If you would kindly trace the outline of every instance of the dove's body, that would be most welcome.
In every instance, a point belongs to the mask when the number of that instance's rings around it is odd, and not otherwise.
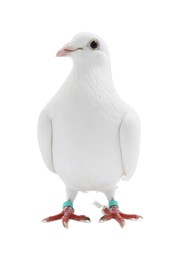
[[[87,46],[80,47],[79,40],[86,42],[92,35],[80,35],[72,42],[74,46],[74,52],[70,49],[65,48],[59,52],[61,57],[70,52],[74,60],[74,64],[71,73],[63,85],[58,92],[47,105],[42,112],[39,119],[38,132],[39,144],[44,161],[47,167],[59,175],[67,187],[67,199],[73,201],[78,191],[87,191],[94,190],[104,192],[109,200],[113,199],[116,185],[123,175],[128,180],[134,172],[137,162],[139,147],[139,136],[140,132],[139,121],[137,114],[131,107],[121,100],[116,91],[113,84],[111,72],[109,56],[105,45],[101,45],[102,50],[90,51]]]
[[[51,120],[52,132],[52,161],[55,170],[67,186],[73,190],[78,191],[94,190],[105,191],[115,187],[116,184],[125,173],[123,167],[122,155],[120,137],[120,126],[127,113],[135,113],[132,109],[120,99],[114,88],[108,68],[102,76],[102,68],[97,68],[92,71],[83,70],[79,71],[78,68],[74,68],[67,80],[59,91],[46,107],[45,110]]]

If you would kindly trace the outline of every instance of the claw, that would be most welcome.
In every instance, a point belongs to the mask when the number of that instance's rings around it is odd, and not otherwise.
[[[125,221],[122,217],[122,216],[118,214],[118,215],[113,216],[113,218],[117,221],[118,221],[122,228],[125,226]]]
[[[85,219],[81,221],[87,222],[91,222],[91,219],[89,217],[85,217]]]
[[[111,215],[105,215],[101,217],[99,221],[101,223],[109,220],[113,218]]]
[[[120,222],[120,224],[123,229],[126,223],[124,220],[121,224]]]
[[[68,222],[62,221],[63,226],[67,229],[68,229]]]
[[[101,223],[105,221],[104,219],[104,216],[102,216],[99,220],[100,224]]]
[[[42,220],[43,223],[47,223],[49,221],[47,219],[49,218],[46,218]]]
[[[104,218],[104,216],[102,216],[99,220],[100,223],[102,223],[106,221]]]

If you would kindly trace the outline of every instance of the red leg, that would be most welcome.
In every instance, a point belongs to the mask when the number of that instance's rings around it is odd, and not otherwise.
[[[137,219],[142,218],[141,216],[133,214],[125,214],[119,211],[119,210],[118,206],[112,206],[109,208],[105,207],[104,206],[102,210],[104,213],[104,217],[103,215],[100,219],[100,222],[109,220],[113,218],[114,218],[123,228],[125,224],[125,220],[123,219]]]
[[[85,215],[81,215],[79,216],[74,214],[74,209],[72,207],[68,206],[66,207],[65,207],[61,213],[54,216],[51,216],[47,218],[43,219],[43,222],[49,222],[57,220],[62,219],[62,223],[64,227],[68,228],[68,223],[70,219],[72,219],[78,221],[90,221],[90,218],[86,217]]]

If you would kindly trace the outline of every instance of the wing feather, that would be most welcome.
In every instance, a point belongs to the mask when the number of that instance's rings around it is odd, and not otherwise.
[[[39,117],[38,124],[38,141],[41,153],[42,156],[45,164],[49,170],[55,173],[55,170],[53,165],[52,152],[52,122],[48,115],[47,111],[44,109],[41,113]]]
[[[139,153],[140,137],[140,121],[138,115],[134,111],[126,114],[121,124],[120,129],[120,145],[121,149],[124,172],[125,180],[129,180],[132,176],[136,168]]]

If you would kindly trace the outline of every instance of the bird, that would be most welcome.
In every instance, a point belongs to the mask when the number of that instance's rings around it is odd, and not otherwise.
[[[84,215],[75,215],[74,210],[73,203],[78,192],[85,192],[96,191],[104,193],[108,201],[108,206],[103,206],[103,215],[100,219],[100,223],[114,218],[123,228],[126,219],[140,219],[141,215],[122,213],[119,209],[118,201],[115,198],[116,185],[121,179],[125,180],[129,180],[135,172],[139,153],[140,139],[140,120],[138,115],[132,107],[121,99],[115,88],[112,77],[110,58],[109,50],[104,40],[92,33],[83,32],[77,34],[57,52],[56,57],[70,57],[72,60],[72,68],[67,78],[60,88],[43,109],[40,114],[38,121],[38,141],[42,157],[47,168],[58,175],[64,183],[66,187],[66,196],[67,200],[62,204],[62,212],[56,215],[45,218],[42,222],[48,222],[61,219],[65,228],[68,228],[69,220],[84,221],[90,222],[90,218]]]

